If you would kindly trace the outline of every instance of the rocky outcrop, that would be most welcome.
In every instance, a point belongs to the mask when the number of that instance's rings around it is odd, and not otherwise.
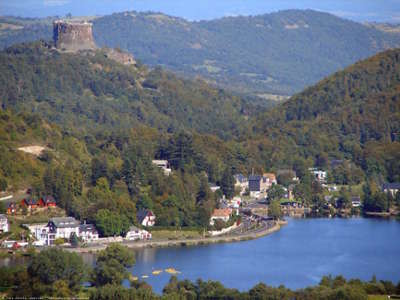
[[[136,62],[133,56],[130,54],[119,49],[115,49],[105,48],[105,51],[106,55],[108,58],[118,62],[125,65],[134,65],[137,63]]]
[[[87,22],[75,22],[60,20],[53,22],[53,36],[55,47],[60,50],[75,52],[81,50],[92,50],[96,49],[96,45],[93,38],[92,29],[92,24]]]

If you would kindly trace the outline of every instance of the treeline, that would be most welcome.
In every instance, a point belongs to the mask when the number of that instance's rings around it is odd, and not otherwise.
[[[363,281],[356,279],[347,280],[342,276],[324,276],[318,285],[297,290],[292,290],[283,286],[273,287],[260,283],[244,293],[234,288],[226,288],[218,281],[204,281],[200,279],[195,282],[184,280],[180,281],[176,277],[172,276],[160,295],[155,294],[147,283],[133,279],[126,268],[132,267],[135,262],[134,253],[121,245],[113,244],[106,249],[98,253],[96,257],[96,263],[93,267],[84,264],[82,257],[75,253],[71,253],[55,248],[44,250],[39,253],[31,253],[32,256],[28,265],[13,267],[0,267],[0,283],[3,295],[10,298],[28,297],[38,297],[42,298],[59,297],[67,298],[71,297],[108,300],[121,299],[249,299],[355,299],[359,300],[368,299],[370,295],[400,295],[400,282],[396,285],[390,281],[378,280],[374,277],[369,281]],[[130,288],[121,285],[125,279],[130,279]]]

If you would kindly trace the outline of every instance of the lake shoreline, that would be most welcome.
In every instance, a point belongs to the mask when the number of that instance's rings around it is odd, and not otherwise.
[[[221,236],[204,238],[188,239],[182,239],[162,241],[127,241],[120,243],[123,245],[131,249],[156,248],[177,247],[181,247],[198,246],[211,244],[224,243],[230,243],[251,240],[257,239],[264,236],[271,234],[280,230],[283,226],[287,225],[287,221],[282,220],[277,222],[274,226],[270,227],[265,226],[265,227],[260,229],[239,235],[235,236]],[[86,247],[72,248],[66,248],[64,249],[71,252],[82,253],[91,253],[103,250],[108,246],[104,244],[105,245],[95,245]]]

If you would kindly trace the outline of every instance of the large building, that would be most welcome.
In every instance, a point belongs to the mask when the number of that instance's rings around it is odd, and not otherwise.
[[[70,239],[72,234],[75,234],[79,238],[79,229],[80,225],[78,221],[72,217],[59,217],[55,218],[51,218],[47,225],[48,231],[47,240],[46,245],[53,245],[56,239]]]

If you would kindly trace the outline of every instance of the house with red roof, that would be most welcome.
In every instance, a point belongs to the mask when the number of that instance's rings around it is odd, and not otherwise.
[[[229,221],[230,218],[232,214],[232,209],[230,208],[225,208],[221,209],[214,209],[213,213],[211,216],[210,221],[210,225],[214,225],[215,221],[217,220],[221,220],[225,222]]]

